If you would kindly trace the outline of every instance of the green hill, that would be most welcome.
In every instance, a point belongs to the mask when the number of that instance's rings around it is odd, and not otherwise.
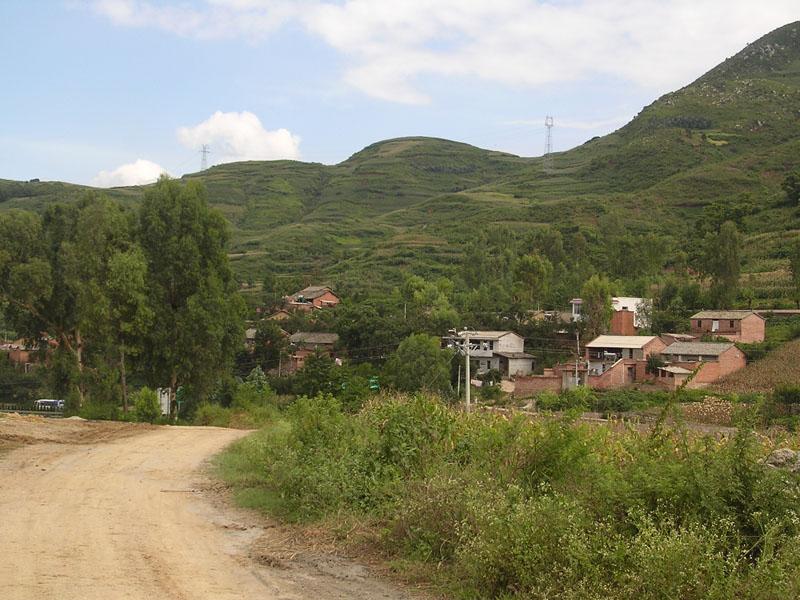
[[[791,23],[763,37],[684,88],[657,99],[620,130],[554,156],[546,171],[541,158],[522,158],[441,139],[414,137],[377,142],[334,166],[288,161],[228,163],[183,178],[203,180],[211,200],[232,223],[234,264],[243,279],[256,280],[266,264],[273,264],[281,273],[380,288],[397,281],[403,272],[454,275],[463,261],[464,242],[499,224],[520,235],[551,224],[566,236],[581,230],[594,250],[602,243],[605,221],[616,220],[627,231],[639,234],[656,233],[669,239],[671,253],[691,243],[705,205],[748,202],[753,208],[741,221],[745,236],[744,272],[760,303],[771,304],[788,295],[786,241],[800,232],[797,210],[782,203],[781,183],[787,171],[800,167],[800,23]],[[88,188],[61,183],[0,181],[0,208],[23,207],[38,210],[50,202],[75,200]],[[135,202],[143,188],[110,189],[107,193],[123,202]]]

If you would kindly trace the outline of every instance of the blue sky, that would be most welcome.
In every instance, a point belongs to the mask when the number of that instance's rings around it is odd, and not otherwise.
[[[62,180],[108,186],[146,181],[164,170],[176,176],[199,169],[201,143],[211,145],[210,164],[235,160],[291,158],[335,164],[374,141],[404,135],[431,135],[528,156],[543,153],[545,114],[555,116],[554,149],[564,150],[619,127],[658,96],[686,84],[767,31],[800,17],[797,0],[764,0],[755,15],[750,1],[724,0],[391,0],[203,0],[172,2],[160,0],[3,0],[0,4],[0,63],[5,83],[0,94],[0,178]]]

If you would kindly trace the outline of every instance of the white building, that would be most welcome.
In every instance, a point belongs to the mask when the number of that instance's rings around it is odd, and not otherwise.
[[[634,313],[634,325],[637,329],[649,326],[648,316],[650,312],[651,300],[637,297],[612,297],[612,308],[616,311],[621,311],[626,310]],[[583,317],[582,306],[583,302],[581,298],[575,298],[570,300],[571,308],[571,318],[573,322],[581,321]]]
[[[471,355],[473,363],[477,363],[477,373],[484,373],[492,369],[497,370],[504,376],[527,375],[533,373],[534,363],[534,357],[524,352],[524,338],[512,331],[475,331],[470,334]],[[445,338],[445,342],[453,342],[452,338]]]

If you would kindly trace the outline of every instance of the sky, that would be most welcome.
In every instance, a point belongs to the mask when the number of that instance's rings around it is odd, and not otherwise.
[[[800,18],[799,0],[335,0],[0,0],[0,73],[0,178],[56,180],[106,187],[150,182],[164,172],[176,176],[200,170],[202,145],[209,146],[209,165],[242,160],[293,159],[334,164],[378,140],[415,135],[440,137],[525,156],[543,154],[546,115],[553,115],[553,149],[560,152],[619,128],[660,95],[682,87],[772,29]]]

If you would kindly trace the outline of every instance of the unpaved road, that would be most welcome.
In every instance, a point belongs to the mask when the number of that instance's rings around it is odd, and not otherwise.
[[[314,557],[289,564],[260,564],[251,558],[253,546],[264,545],[271,532],[256,516],[231,508],[210,494],[201,469],[208,458],[245,433],[236,430],[184,427],[144,427],[132,432],[130,426],[102,430],[96,435],[80,435],[97,424],[75,422],[37,425],[18,417],[19,429],[75,429],[79,439],[77,444],[58,433],[53,440],[42,434],[32,446],[27,432],[28,443],[0,455],[0,600],[180,599],[189,600],[336,598],[412,598],[409,593],[370,575],[365,568],[337,557]],[[12,419],[0,417],[0,439],[16,428]]]

